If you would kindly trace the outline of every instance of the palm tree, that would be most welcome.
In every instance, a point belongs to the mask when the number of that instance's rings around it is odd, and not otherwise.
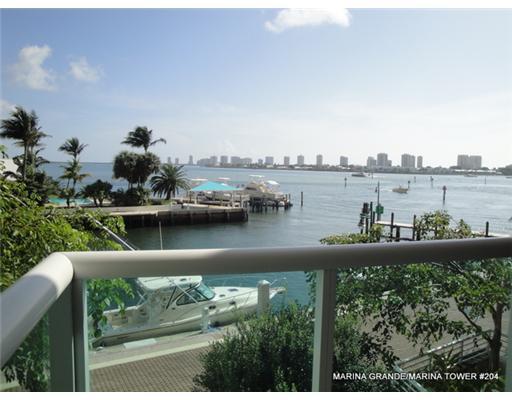
[[[87,144],[80,143],[79,139],[75,137],[71,137],[73,138],[68,139],[60,146],[58,150],[63,152],[72,156],[73,160],[77,160],[80,153],[89,145]]]
[[[146,126],[142,127],[138,126],[133,131],[129,132],[125,140],[120,143],[129,145],[138,148],[143,147],[146,154],[148,152],[148,148],[160,142],[165,144],[167,143],[165,139],[161,138],[153,140],[152,134],[152,130],[149,130]]]
[[[27,176],[27,169],[29,153],[33,153],[35,148],[40,146],[40,140],[48,135],[41,131],[40,127],[38,125],[38,118],[34,110],[29,113],[21,107],[17,106],[14,111],[11,112],[9,119],[2,120],[0,128],[0,137],[15,140],[16,145],[24,148],[23,158],[22,177],[23,181],[25,181]]]
[[[160,174],[152,177],[150,181],[153,193],[161,197],[165,195],[165,199],[168,200],[171,198],[171,194],[175,197],[177,189],[182,189],[186,190],[190,188],[184,171],[182,170],[183,166],[174,166],[169,164],[165,164],[161,167]]]

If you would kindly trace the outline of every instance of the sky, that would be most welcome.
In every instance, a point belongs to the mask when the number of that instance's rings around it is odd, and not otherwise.
[[[368,156],[385,151],[396,165],[402,152],[423,156],[425,166],[456,165],[457,154],[482,154],[484,166],[495,167],[512,164],[512,10],[398,10],[337,10],[244,9],[148,10],[82,10],[1,10],[1,115],[4,119],[16,104],[38,113],[42,129],[52,137],[46,139],[45,157],[56,162],[68,157],[56,150],[66,139],[75,136],[88,145],[81,161],[111,162],[118,151],[129,149],[120,143],[135,126],[148,126],[156,137],[166,138],[167,145],[159,144],[152,149],[165,160],[169,156],[187,162],[189,153],[197,158],[222,155],[261,158],[272,156],[280,163],[287,154],[294,163],[298,154],[306,156],[306,163],[314,163],[316,154],[323,154],[325,163],[337,164],[341,155],[349,156],[349,163],[365,164]],[[19,153],[8,141],[9,156]]]

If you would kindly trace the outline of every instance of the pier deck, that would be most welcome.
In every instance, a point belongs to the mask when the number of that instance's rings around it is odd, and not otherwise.
[[[156,226],[160,223],[163,225],[173,225],[232,222],[243,222],[248,220],[248,214],[246,209],[238,207],[186,204],[181,205],[140,206],[130,207],[112,207],[90,208],[90,210],[103,212],[115,216],[122,216],[127,227],[133,227]]]

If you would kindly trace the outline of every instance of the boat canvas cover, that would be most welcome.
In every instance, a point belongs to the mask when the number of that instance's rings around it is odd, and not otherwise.
[[[137,279],[139,284],[145,291],[149,292],[163,289],[167,289],[175,286],[179,286],[183,288],[187,288],[191,286],[195,286],[203,281],[201,276],[189,276],[175,277],[169,276],[171,277],[141,277]]]
[[[190,191],[195,192],[218,192],[231,191],[235,191],[240,190],[235,187],[228,185],[224,183],[221,183],[209,181],[204,183],[203,183],[191,189]]]

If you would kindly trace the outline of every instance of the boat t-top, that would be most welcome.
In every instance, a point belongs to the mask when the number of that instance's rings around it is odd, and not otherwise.
[[[210,325],[214,326],[232,323],[239,317],[256,312],[258,301],[258,289],[254,287],[244,287],[230,286],[210,287],[205,284],[201,276],[184,276],[182,277],[143,277],[129,280],[139,299],[138,303],[123,310],[115,309],[104,312],[107,322],[103,328],[102,336],[93,342],[94,347],[109,345],[146,338],[196,330],[200,329],[204,307],[208,308]],[[270,287],[270,300],[277,294],[286,291],[281,287]]]
[[[245,186],[243,190],[244,194],[248,194],[251,199],[260,199],[267,200],[282,201],[286,200],[286,196],[281,192],[279,191],[280,187],[279,183],[273,180],[264,180],[264,175],[250,175],[250,180]]]

